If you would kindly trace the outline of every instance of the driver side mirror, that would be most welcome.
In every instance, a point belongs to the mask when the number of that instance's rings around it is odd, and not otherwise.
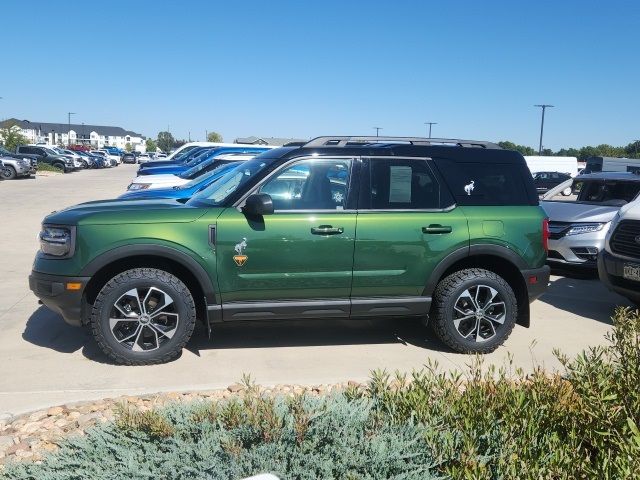
[[[273,201],[270,195],[266,194],[253,194],[248,197],[243,208],[244,213],[250,216],[257,216],[270,215],[274,213]]]

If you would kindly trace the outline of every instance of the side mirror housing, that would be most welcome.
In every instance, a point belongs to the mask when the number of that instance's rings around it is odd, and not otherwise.
[[[248,197],[243,208],[243,212],[248,215],[253,216],[257,216],[270,215],[274,213],[273,201],[270,195],[266,194],[253,194]]]

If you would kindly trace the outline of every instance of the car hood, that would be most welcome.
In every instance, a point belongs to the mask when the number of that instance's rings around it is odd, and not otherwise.
[[[144,176],[140,176],[135,178],[131,183],[148,184],[156,185],[161,184],[167,186],[180,185],[188,182],[190,180],[183,179],[177,175],[169,174],[161,174],[163,175]]]
[[[203,215],[208,209],[199,208],[185,205],[173,199],[143,200],[123,200],[115,199],[113,200],[94,201],[80,204],[48,215],[43,222],[47,224],[70,225],[110,225],[133,224],[166,223],[185,223],[194,221]]]
[[[605,206],[573,202],[553,201],[542,201],[540,204],[547,214],[550,221],[559,222],[601,222],[605,223],[611,221],[615,216],[620,208],[616,206]]]
[[[144,165],[144,169],[160,167],[162,167],[170,165],[176,165],[181,163],[181,162],[169,160],[170,161],[162,160],[164,161],[152,160],[148,160]]]
[[[186,166],[179,164],[175,164],[173,165],[169,165],[156,167],[142,168],[139,169],[138,174],[146,176],[149,175],[153,175],[173,173],[180,173],[188,169]]]

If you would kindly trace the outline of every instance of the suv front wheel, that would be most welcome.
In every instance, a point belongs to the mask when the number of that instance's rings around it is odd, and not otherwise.
[[[107,282],[98,294],[92,309],[90,322],[93,335],[103,352],[117,363],[129,365],[145,365],[163,363],[174,359],[179,355],[191,336],[195,326],[195,305],[191,293],[182,281],[166,271],[149,268],[137,268],[120,273]]]
[[[509,336],[516,322],[517,316],[517,300],[512,288],[504,279],[495,273],[481,268],[471,268],[452,273],[439,283],[434,293],[433,305],[430,322],[436,334],[447,346],[460,353],[490,353],[503,343]]]

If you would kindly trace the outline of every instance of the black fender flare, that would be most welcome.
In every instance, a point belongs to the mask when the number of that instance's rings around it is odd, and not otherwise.
[[[455,263],[466,258],[482,255],[489,255],[502,258],[513,264],[518,270],[522,271],[529,268],[521,257],[512,250],[504,246],[489,244],[478,244],[460,248],[454,251],[442,260],[432,272],[426,283],[423,295],[432,296],[438,282],[445,272]]]
[[[195,260],[187,254],[175,248],[162,245],[152,244],[136,244],[118,247],[103,253],[95,258],[85,265],[79,274],[79,276],[91,277],[103,268],[116,261],[130,257],[141,256],[154,256],[164,258],[178,263],[192,273],[200,285],[205,295],[206,300],[208,304],[216,304],[215,290],[211,279],[203,267]]]

